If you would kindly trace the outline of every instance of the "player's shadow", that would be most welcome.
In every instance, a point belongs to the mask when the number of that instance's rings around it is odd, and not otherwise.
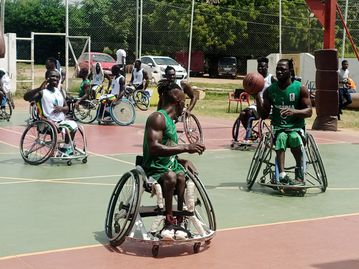
[[[312,265],[314,268],[323,269],[337,269],[341,268],[350,269],[355,269],[359,268],[359,260],[346,260],[344,261],[338,261]]]

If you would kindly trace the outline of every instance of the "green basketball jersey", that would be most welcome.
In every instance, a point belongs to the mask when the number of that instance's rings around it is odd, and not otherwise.
[[[148,176],[152,176],[157,181],[161,175],[169,171],[179,172],[179,170],[183,171],[183,167],[177,162],[176,155],[163,157],[157,156],[150,156],[149,152],[149,148],[147,138],[147,127],[145,130],[143,146],[143,167],[145,171]],[[165,118],[166,128],[163,134],[162,140],[161,144],[169,146],[174,146],[178,144],[178,137],[175,124],[174,123],[165,110],[158,110],[157,112],[161,113]]]
[[[275,129],[300,129],[304,127],[305,123],[304,118],[300,118],[295,116],[291,116],[283,117],[280,113],[280,109],[285,108],[289,108],[298,109],[300,106],[300,93],[301,83],[298,81],[293,81],[287,88],[283,90],[280,89],[277,82],[273,83],[270,87],[267,88],[269,99],[272,105],[271,123]]]
[[[87,80],[83,80],[80,86],[79,95],[79,97],[81,97],[85,95],[85,85],[88,85],[86,84],[90,85],[90,80],[86,79]]]

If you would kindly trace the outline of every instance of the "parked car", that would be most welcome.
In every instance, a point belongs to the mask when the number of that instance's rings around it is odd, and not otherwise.
[[[173,66],[176,71],[176,79],[179,81],[187,78],[187,73],[185,69],[178,63],[173,59],[169,57],[165,56],[153,56],[149,55],[151,56],[143,56],[140,58],[142,63],[149,66],[152,74],[152,77],[155,83],[164,78],[165,72],[165,68],[168,66]]]
[[[220,57],[218,63],[218,75],[221,77],[229,77],[236,78],[237,72],[237,61],[236,57]]]
[[[203,52],[201,51],[193,51],[191,54],[191,60],[190,75],[193,76],[203,76],[204,72],[205,64],[205,57]],[[188,58],[189,54],[188,52],[178,51],[180,52],[176,52],[175,57],[177,62],[179,62],[187,71],[188,69]]]
[[[81,68],[85,67],[89,68],[89,57],[90,59],[90,70],[89,70],[91,73],[92,68],[97,62],[101,63],[104,73],[109,74],[111,74],[111,70],[112,66],[116,64],[116,62],[113,58],[113,57],[105,53],[95,52],[89,52],[91,53],[85,52],[78,58],[77,62],[78,62],[76,66],[75,67],[75,74],[77,78]]]

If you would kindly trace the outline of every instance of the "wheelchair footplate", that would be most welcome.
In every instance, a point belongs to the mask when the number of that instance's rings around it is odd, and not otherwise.
[[[200,246],[209,245],[211,241],[215,234],[215,231],[209,230],[204,231],[202,235],[195,231],[184,228],[177,229],[187,233],[187,238],[183,239],[184,238],[179,239],[174,236],[173,238],[162,238],[161,233],[162,229],[158,230],[157,228],[155,232],[147,231],[141,217],[146,217],[150,216],[151,212],[154,212],[154,207],[148,206],[140,208],[141,213],[137,215],[136,221],[131,231],[126,238],[127,241],[141,243],[152,246],[152,254],[154,258],[158,256],[160,247],[164,247],[178,245],[186,245],[193,246],[193,252],[197,254],[200,250]],[[176,216],[180,215],[184,216],[184,223],[189,220],[185,217],[195,217],[193,212],[183,211],[181,212],[175,211],[172,213]],[[159,226],[165,218],[163,214],[158,214],[152,225],[154,224]]]
[[[230,146],[231,146],[232,149],[245,150],[255,149],[257,147],[258,143],[258,141],[256,140],[245,140],[235,141],[233,140]]]
[[[311,186],[301,185],[293,185],[285,184],[274,182],[260,182],[262,181],[258,182],[260,185],[271,188],[278,191],[283,194],[292,195],[304,196],[309,188],[313,188]]]

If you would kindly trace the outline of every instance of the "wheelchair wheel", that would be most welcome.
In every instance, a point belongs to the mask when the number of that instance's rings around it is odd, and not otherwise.
[[[243,140],[245,136],[246,132],[246,131],[241,123],[239,116],[235,121],[232,128],[232,137],[233,141],[239,142],[238,137],[241,140]]]
[[[264,137],[263,136],[256,150],[252,159],[250,167],[248,172],[246,181],[248,190],[252,190],[251,189],[257,178],[259,172],[261,168],[263,161],[265,161],[268,155],[271,151],[272,144],[272,140],[271,133],[266,133]]]
[[[135,119],[135,109],[131,102],[127,99],[123,99],[118,102],[118,103],[111,105],[110,114],[113,119],[118,125],[125,126],[129,125],[133,123]]]
[[[78,109],[74,108],[73,114],[75,119],[80,122],[86,124],[91,123],[96,119],[97,109],[97,104],[93,101],[85,100],[81,102],[80,101],[79,107]]]
[[[259,120],[258,125],[258,138],[260,139],[264,136],[266,135],[264,134],[271,132],[271,129],[264,120]]]
[[[201,223],[203,228],[206,232],[215,231],[216,229],[216,220],[213,206],[210,200],[207,192],[203,184],[200,180],[198,176],[188,172],[187,175],[190,180],[194,183],[196,188],[195,193],[195,207],[194,211],[197,218]],[[189,229],[192,230],[196,230],[196,227],[190,226]]]
[[[82,126],[78,126],[78,129],[75,134],[73,141],[74,155],[77,156],[86,155],[87,142],[83,127]]]
[[[135,104],[140,110],[144,111],[148,110],[150,103],[149,95],[143,90],[135,90],[133,93],[133,99]]]
[[[124,174],[117,184],[111,196],[106,216],[105,231],[111,245],[118,246],[123,243],[126,237],[131,230],[136,220],[140,204],[141,184],[138,172],[136,169]]]
[[[0,118],[5,120],[8,121],[10,120],[12,113],[12,107],[9,101],[8,99],[4,107],[1,108],[0,114]]]
[[[20,144],[20,151],[21,155],[25,162],[30,164],[37,165],[45,162],[48,158],[52,156],[54,151],[57,144],[57,131],[55,126],[46,121],[42,120],[38,120],[28,125],[21,137]]]
[[[314,171],[316,175],[316,179],[320,185],[322,192],[325,192],[328,184],[327,178],[325,170],[319,151],[316,143],[312,135],[308,133],[307,136],[307,156],[309,163],[313,165]]]
[[[184,123],[183,121],[184,127],[184,131],[189,143],[202,143],[204,142],[203,133],[200,123],[197,117],[191,113],[185,113],[184,116]]]

